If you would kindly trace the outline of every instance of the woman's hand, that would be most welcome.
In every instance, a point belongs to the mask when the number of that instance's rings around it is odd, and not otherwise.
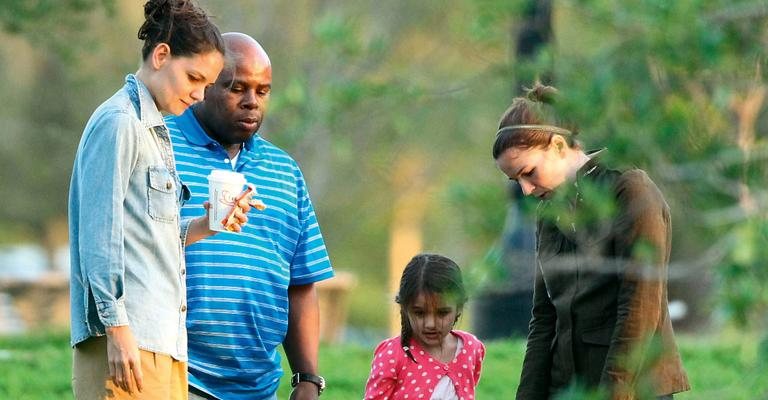
[[[128,326],[117,326],[113,327],[107,327],[106,331],[107,335],[107,353],[109,372],[111,379],[116,386],[133,395],[135,387],[140,393],[143,389],[143,377],[141,367],[140,353],[134,337]]]
[[[220,221],[227,231],[239,233],[248,222],[247,214],[254,208],[260,211],[265,209],[266,205],[260,200],[251,198],[255,192],[250,186],[235,199],[235,204],[226,218]],[[209,229],[209,222],[211,206],[210,201],[206,201],[202,204],[206,211],[205,215],[193,219],[190,224],[187,234],[185,245],[188,246],[200,240],[214,235],[219,232]]]
[[[254,191],[252,186],[250,186],[236,198],[233,208],[227,216],[221,221],[226,230],[233,232],[241,232],[243,226],[248,222],[247,214],[251,209],[251,203],[252,205]],[[210,205],[206,208],[208,214]]]

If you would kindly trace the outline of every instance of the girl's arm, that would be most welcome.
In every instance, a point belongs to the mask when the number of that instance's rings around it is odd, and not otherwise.
[[[389,339],[378,345],[374,353],[370,374],[365,387],[365,400],[376,400],[391,399],[396,388],[397,378],[397,371],[400,371],[401,365],[398,357],[403,351],[399,346],[399,339]],[[394,363],[389,361],[395,359]]]
[[[615,252],[620,259],[615,261],[625,264],[619,267],[623,274],[617,301],[618,317],[601,377],[601,385],[613,391],[613,399],[631,399],[641,369],[650,351],[650,340],[662,316],[663,305],[667,282],[667,268],[670,250],[670,216],[668,207],[660,191],[642,170],[631,170],[622,175],[617,186],[619,213],[615,226],[616,231]]]

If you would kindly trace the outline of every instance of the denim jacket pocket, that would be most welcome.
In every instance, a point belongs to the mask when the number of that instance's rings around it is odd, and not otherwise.
[[[178,211],[177,206],[177,195],[174,180],[166,167],[149,167],[148,174],[149,181],[148,196],[148,214],[155,220],[165,222],[175,222],[176,220]]]

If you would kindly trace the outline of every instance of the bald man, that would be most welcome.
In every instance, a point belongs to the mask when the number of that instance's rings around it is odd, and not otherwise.
[[[334,275],[304,178],[297,164],[289,155],[257,134],[266,112],[271,90],[272,74],[270,60],[263,48],[252,37],[239,33],[227,33],[223,35],[227,47],[225,66],[214,85],[206,90],[205,99],[180,116],[165,118],[172,136],[177,167],[182,180],[191,189],[192,197],[181,210],[182,217],[201,215],[202,203],[209,198],[207,177],[212,170],[223,169],[242,173],[256,189],[255,200],[261,200],[267,208],[250,212],[242,233],[221,233],[212,240],[202,240],[186,248],[189,357],[189,386],[191,399],[275,399],[282,371],[277,346],[282,344],[293,373],[291,399],[317,399],[326,384],[318,372],[317,360],[319,336],[318,302],[314,284]]]

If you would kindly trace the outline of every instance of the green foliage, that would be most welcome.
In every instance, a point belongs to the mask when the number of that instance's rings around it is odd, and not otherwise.
[[[104,61],[88,59],[104,49],[95,43],[113,36],[101,29],[114,14],[114,0],[19,1],[0,1],[0,34],[9,45],[0,51],[0,79],[8,83],[0,93],[3,97],[12,99],[0,112],[0,123],[4,126],[3,145],[0,149],[0,187],[15,189],[2,191],[6,206],[0,213],[0,220],[9,225],[16,225],[17,236],[26,235],[39,240],[46,237],[45,232],[50,223],[66,217],[66,198],[72,163],[79,135],[94,105],[91,96],[104,86],[101,82],[92,80],[95,73],[105,74]],[[109,48],[109,55],[118,55],[120,51]],[[108,89],[114,91],[119,81]]]
[[[505,45],[504,41],[508,39],[507,34],[508,24],[513,21],[529,7],[530,2],[523,0],[511,0],[507,1],[489,0],[470,0],[471,13],[474,17],[473,22],[470,27],[470,33],[477,39],[496,42],[500,45]]]
[[[565,119],[578,122],[586,142],[608,147],[607,163],[616,166],[638,166],[645,169],[662,188],[666,198],[672,205],[673,225],[686,227],[675,231],[675,254],[686,273],[715,268],[719,271],[721,304],[739,322],[765,328],[766,287],[768,283],[763,265],[766,258],[764,183],[768,174],[763,157],[766,147],[764,104],[759,91],[765,89],[765,52],[768,27],[764,10],[755,1],[620,1],[562,1],[553,45],[540,57],[520,64],[515,70],[543,70],[551,59],[556,85],[564,95],[558,107]],[[701,260],[696,257],[708,249],[716,238],[728,238],[720,258]],[[756,107],[755,118],[749,116],[749,107]]]
[[[618,209],[616,197],[612,189],[600,183],[593,182],[587,179],[581,179],[576,186],[568,184],[560,190],[555,192],[549,200],[538,208],[539,218],[552,221],[559,226],[561,230],[568,231],[582,227],[596,227],[609,221],[617,215]]]
[[[765,230],[768,226],[764,220],[752,219],[733,228],[730,234],[730,250],[729,257],[720,268],[721,288],[721,295],[724,300],[723,307],[730,317],[742,326],[748,326],[751,322],[764,323],[762,320],[752,321],[756,314],[764,314],[768,300],[768,291],[766,290],[767,272],[762,262],[768,255],[766,244]]]
[[[463,272],[464,283],[467,291],[471,297],[475,297],[479,292],[484,291],[503,290],[508,288],[511,277],[504,263],[503,255],[501,247],[497,242],[491,246],[483,257],[471,264]]]
[[[602,390],[591,390],[579,384],[573,384],[555,397],[555,400],[607,400],[610,398],[606,392]]]
[[[115,0],[38,0],[34,1],[0,0],[0,28],[5,32],[26,37],[33,43],[50,49],[66,57],[74,57],[78,48],[78,44],[88,35],[83,35],[83,26],[88,26],[89,19],[94,12],[103,8],[109,15],[115,15]],[[55,36],[50,33],[56,31]]]
[[[460,221],[466,228],[466,233],[480,244],[492,243],[497,237],[502,227],[506,210],[498,205],[505,202],[504,193],[494,184],[479,184],[475,182],[455,182],[447,188],[446,195],[449,203],[458,210],[463,210],[458,216]]]

